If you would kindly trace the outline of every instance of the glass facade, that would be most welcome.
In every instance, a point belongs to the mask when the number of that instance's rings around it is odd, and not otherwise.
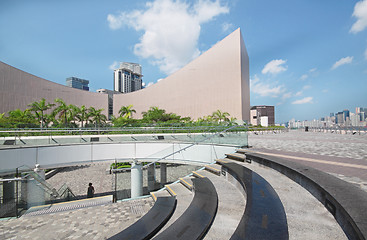
[[[66,84],[67,86],[83,90],[88,91],[89,91],[89,81],[87,80],[74,77],[70,77],[66,79]]]

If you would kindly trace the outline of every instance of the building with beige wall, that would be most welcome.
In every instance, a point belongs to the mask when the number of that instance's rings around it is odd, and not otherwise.
[[[1,62],[0,63],[0,113],[2,113],[17,109],[24,110],[28,108],[28,104],[45,98],[47,102],[54,102],[54,99],[59,98],[63,99],[68,104],[72,104],[78,106],[94,107],[98,109],[104,109],[103,113],[107,115],[108,105],[108,94],[103,94],[90,92],[66,86],[52,82],[25,72]]]
[[[178,71],[147,88],[138,91],[114,96],[114,114],[116,115],[121,106],[126,106],[131,104],[136,111],[135,117],[141,117],[141,112],[147,111],[152,105],[184,117],[188,116],[194,119],[211,114],[218,109],[230,113],[231,116],[241,120],[249,121],[250,117],[249,67],[249,59],[240,29],[238,29],[224,39],[216,44],[210,49]]]
[[[204,116],[210,115],[217,110],[228,112],[231,116],[241,120],[250,120],[249,60],[240,29],[238,29],[181,69],[166,78],[151,86],[141,90],[129,93],[113,95],[113,113],[116,117],[120,108],[131,104],[136,111],[135,117],[141,117],[141,113],[154,106],[184,117],[188,116],[194,119]],[[30,74],[0,62],[0,114],[17,108],[25,110],[29,103],[45,98],[49,102],[53,102],[57,98],[61,98],[68,104],[91,106],[104,109],[104,114],[107,115],[109,107],[107,94],[89,92],[61,85]]]

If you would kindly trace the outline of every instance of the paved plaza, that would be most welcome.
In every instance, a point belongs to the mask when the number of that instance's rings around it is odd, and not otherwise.
[[[367,135],[345,135],[329,133],[315,133],[299,131],[291,131],[283,133],[249,134],[249,140],[250,150],[284,158],[322,170],[354,184],[367,191]],[[147,213],[154,203],[151,197],[141,199],[70,210],[34,216],[23,216],[18,219],[8,219],[0,221],[0,239],[107,239],[133,223]],[[315,218],[322,221],[324,225],[323,230],[326,237],[333,231],[333,239],[344,239],[344,234],[329,223],[333,221],[325,209],[316,212],[316,209],[323,209],[322,205],[314,202],[310,194],[309,200],[297,200],[296,197],[306,199],[293,194],[287,197],[287,192],[295,190],[283,188],[279,179],[275,186],[289,215],[289,226],[293,229],[290,233],[290,239],[302,239],[302,231],[307,231],[311,234],[316,233],[313,229],[317,228]],[[105,172],[110,163],[100,163],[87,166],[74,167],[57,174],[49,180],[50,184],[56,185],[64,183],[65,178],[77,195],[84,195],[89,181],[94,183],[97,193],[113,189],[113,177]],[[263,169],[253,165],[252,168],[265,175],[272,176]],[[305,214],[306,220],[301,218],[298,213]],[[298,208],[298,206],[303,203],[304,207]],[[277,180],[281,177],[271,177]]]
[[[331,174],[356,185],[367,192],[367,134],[359,135],[316,132],[307,132],[299,130],[292,130],[288,132],[277,134],[271,133],[255,134],[251,133],[249,136],[249,145],[252,146],[251,151],[263,153],[288,159],[320,170]]]

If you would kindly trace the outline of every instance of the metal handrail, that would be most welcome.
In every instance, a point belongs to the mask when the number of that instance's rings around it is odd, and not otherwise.
[[[166,155],[167,156],[162,157],[143,166],[143,168],[146,168],[153,164],[154,164],[159,161],[163,160],[171,156],[187,149],[202,142],[207,141],[213,138],[214,137],[224,133],[232,129],[239,127],[240,126],[234,125],[236,126],[232,126],[220,132],[216,132],[216,133],[210,136],[205,138],[205,139],[195,142],[181,149]],[[112,172],[116,172],[120,170],[118,169],[111,169]],[[131,168],[124,168],[124,170],[131,170]]]

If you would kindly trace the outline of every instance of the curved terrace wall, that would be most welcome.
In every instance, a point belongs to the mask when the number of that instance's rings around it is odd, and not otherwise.
[[[98,109],[102,108],[104,109],[103,113],[107,116],[108,104],[108,95],[81,90],[61,85],[30,74],[6,64],[0,61],[0,113],[9,112],[7,111],[18,109],[24,110],[28,108],[27,105],[35,101],[38,101],[44,97],[48,102],[54,102],[54,99],[59,98],[63,99],[68,104],[73,104],[79,107],[83,105],[90,107],[92,106]]]
[[[195,119],[204,116],[212,114],[214,111],[219,110],[228,112],[234,117],[241,120],[249,120],[250,107],[249,78],[249,64],[248,57],[244,42],[239,28],[203,54],[181,69],[166,78],[151,86],[135,92],[124,94],[114,95],[114,114],[116,115],[121,106],[126,106],[132,104],[136,112],[135,116],[140,117],[142,111],[147,111],[150,107],[155,106],[165,109],[166,111],[175,113],[184,117],[189,116]]]

